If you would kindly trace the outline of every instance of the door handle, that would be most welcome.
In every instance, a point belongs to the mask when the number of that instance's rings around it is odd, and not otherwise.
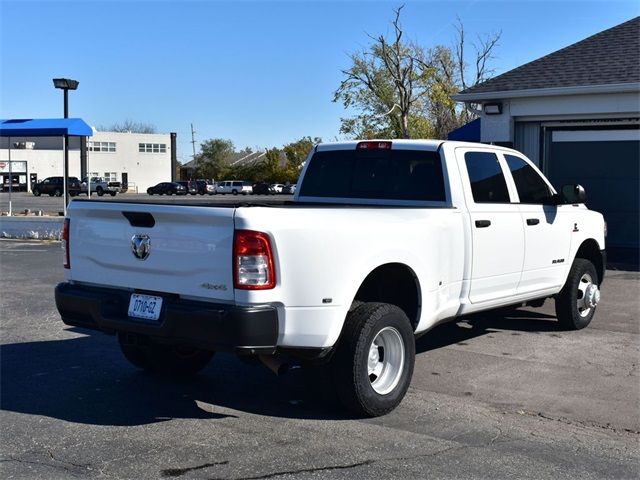
[[[475,226],[478,228],[485,228],[490,226],[491,225],[491,221],[489,220],[476,220],[475,222]]]
[[[535,225],[538,225],[540,221],[538,218],[531,218],[527,219],[527,225],[531,226]]]

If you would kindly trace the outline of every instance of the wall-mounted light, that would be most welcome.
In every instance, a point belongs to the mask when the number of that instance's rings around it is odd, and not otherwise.
[[[483,110],[486,116],[487,115],[498,115],[502,113],[502,103],[487,103],[483,104]]]

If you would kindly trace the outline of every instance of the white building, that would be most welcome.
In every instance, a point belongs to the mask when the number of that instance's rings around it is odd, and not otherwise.
[[[69,176],[81,178],[89,175],[103,177],[108,181],[118,181],[127,186],[130,192],[145,192],[147,188],[160,182],[174,180],[176,168],[175,134],[152,134],[105,132],[95,131],[93,137],[86,138],[71,137],[69,143]],[[14,188],[30,191],[33,184],[50,176],[63,176],[63,141],[61,137],[0,137],[0,173],[3,189],[7,189],[9,184],[9,140],[11,144],[11,170]]]

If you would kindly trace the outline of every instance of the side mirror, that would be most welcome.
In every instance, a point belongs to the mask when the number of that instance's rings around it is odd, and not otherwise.
[[[584,188],[578,184],[573,185],[564,185],[561,190],[562,198],[566,204],[579,204],[586,203],[587,197]]]

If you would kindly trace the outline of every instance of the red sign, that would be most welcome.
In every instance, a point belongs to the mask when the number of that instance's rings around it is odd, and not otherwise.
[[[8,163],[2,162],[0,162],[0,169],[4,169],[7,164]]]

